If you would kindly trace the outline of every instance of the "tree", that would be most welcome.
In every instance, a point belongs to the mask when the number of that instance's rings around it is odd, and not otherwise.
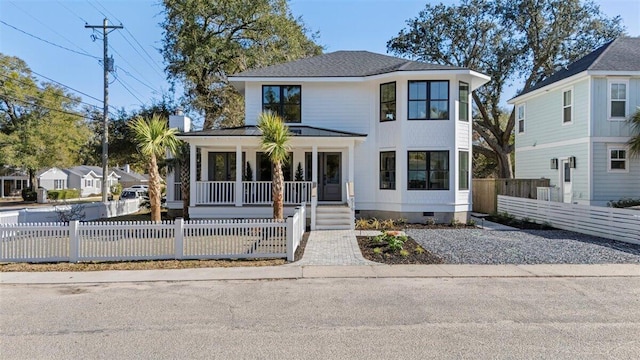
[[[162,24],[164,28],[162,54],[167,64],[166,71],[170,78],[175,78],[183,84],[186,97],[194,109],[204,113],[204,129],[225,126],[241,125],[244,120],[244,103],[239,93],[229,84],[227,76],[251,68],[258,68],[319,54],[322,49],[313,41],[314,35],[308,36],[302,20],[293,17],[285,0],[230,0],[226,1],[204,0],[163,0],[165,18]]]
[[[76,110],[81,100],[58,86],[50,83],[37,83],[26,63],[18,58],[0,54],[0,148],[0,164],[26,169],[29,174],[32,186],[37,186],[35,175],[37,170],[52,166],[67,167],[78,163],[80,151],[88,142],[90,134],[86,123],[82,114]]]
[[[179,145],[179,139],[175,136],[177,129],[168,127],[168,120],[162,118],[158,115],[154,115],[150,118],[144,118],[140,117],[128,124],[133,131],[138,150],[148,161],[149,185],[149,196],[151,207],[151,220],[157,222],[161,220],[160,208],[161,202],[161,189],[160,176],[158,168],[158,160],[163,159],[167,151],[171,154],[175,154]]]
[[[288,128],[281,117],[271,112],[264,112],[259,115],[258,127],[262,133],[261,140],[261,148],[269,157],[272,164],[272,185],[273,219],[283,219],[283,203],[284,179],[282,169],[282,165],[288,159],[290,147],[289,142],[290,134]]]
[[[189,213],[190,199],[190,148],[189,144],[182,141],[181,140],[176,152],[172,158],[166,160],[168,171],[179,172],[180,185],[180,189],[183,206],[182,217],[187,221],[190,217]]]
[[[639,107],[629,120],[632,130],[632,138],[628,142],[630,152],[632,156],[640,157],[640,109]]]
[[[499,120],[503,114],[500,108],[501,97],[506,87],[517,81],[523,81],[525,90],[548,78],[557,67],[567,65],[623,33],[620,17],[606,18],[592,1],[568,0],[462,0],[459,5],[427,5],[416,18],[407,21],[407,27],[386,44],[390,52],[424,61],[469,68],[490,75],[492,80],[472,94],[476,112],[474,119],[474,129],[483,139],[486,146],[474,146],[474,150],[497,161],[499,177],[513,177],[511,157],[513,144],[510,139],[515,123],[515,115],[512,108],[506,123]]]

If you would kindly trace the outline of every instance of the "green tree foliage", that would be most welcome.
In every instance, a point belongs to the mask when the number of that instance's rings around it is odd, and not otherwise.
[[[0,149],[0,164],[27,169],[33,185],[37,185],[35,175],[37,170],[52,166],[66,167],[78,164],[80,151],[88,142],[90,133],[83,115],[76,110],[80,103],[80,99],[68,93],[62,88],[50,83],[37,83],[26,63],[18,58],[0,54]]]
[[[557,67],[566,65],[623,33],[620,17],[606,18],[593,1],[567,0],[463,0],[457,5],[427,5],[416,17],[407,21],[407,27],[387,43],[388,50],[396,54],[424,61],[469,68],[490,75],[492,80],[487,84],[472,93],[476,112],[474,119],[474,130],[483,138],[486,149],[473,149],[493,157],[498,165],[499,177],[508,178],[513,176],[511,155],[514,146],[510,139],[515,123],[515,113],[511,111],[507,122],[499,121],[503,113],[500,108],[501,97],[506,87],[519,80],[524,82],[524,89],[528,89],[551,75]]]
[[[180,140],[175,136],[177,129],[168,127],[168,120],[156,114],[151,117],[146,119],[141,117],[129,123],[134,135],[134,139],[138,150],[148,161],[149,185],[149,198],[151,206],[151,220],[156,222],[161,221],[160,204],[161,206],[161,180],[158,168],[158,160],[163,159],[167,151],[171,154],[175,154],[180,146]]]
[[[284,123],[283,119],[279,116],[271,112],[264,112],[259,115],[258,127],[262,133],[261,142],[261,148],[269,157],[272,163],[272,185],[273,219],[283,219],[283,204],[284,180],[282,168],[283,163],[288,159],[290,148],[289,140],[290,136],[289,129]]]
[[[258,68],[320,54],[322,49],[314,41],[315,35],[309,35],[301,19],[292,17],[286,0],[230,0],[226,1],[206,0],[163,0],[165,18],[162,24],[164,32],[162,53],[167,64],[166,70],[169,76],[177,79],[184,85],[186,98],[193,108],[204,113],[204,129],[240,125],[244,123],[244,103],[240,95],[228,82],[228,75],[254,68]]]
[[[629,120],[632,130],[632,137],[628,142],[629,148],[631,155],[636,157],[640,157],[640,108],[638,108],[635,113],[631,116]]]

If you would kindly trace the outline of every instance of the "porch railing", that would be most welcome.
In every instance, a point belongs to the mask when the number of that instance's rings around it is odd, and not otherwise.
[[[235,187],[236,183],[231,181],[208,181],[208,182],[196,182],[196,205],[235,204]],[[244,205],[268,205],[272,203],[272,181],[242,181],[242,199],[241,203]],[[288,205],[295,204],[307,203],[311,201],[311,196],[312,182],[298,181],[286,181],[284,184],[284,197],[283,202]]]
[[[181,182],[176,182],[178,183],[174,183],[174,193],[173,191],[175,201],[179,201],[182,200],[182,195]]]

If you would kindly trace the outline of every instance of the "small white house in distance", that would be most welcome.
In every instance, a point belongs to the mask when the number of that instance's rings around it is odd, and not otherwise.
[[[44,188],[48,190],[59,190],[68,188],[68,170],[60,169],[56,167],[52,167],[38,172],[36,176],[38,180],[38,186]]]
[[[23,170],[5,165],[6,166],[0,166],[0,198],[12,197],[16,197],[21,196],[22,189],[29,187],[29,178],[27,173]]]
[[[94,166],[80,165],[82,166],[77,166],[67,169],[68,175],[68,188],[80,189],[80,197],[86,197],[92,195],[99,195],[102,191],[101,187],[102,179],[102,167]],[[117,183],[119,178],[119,177],[113,170],[108,175],[108,188]]]
[[[338,219],[350,200],[354,200],[355,211],[361,216],[384,218],[405,218],[410,221],[423,222],[430,217],[445,223],[454,218],[465,222],[471,205],[470,183],[471,161],[471,92],[488,81],[489,77],[469,69],[419,62],[363,51],[340,51],[236,74],[229,78],[230,82],[245,98],[245,127],[184,132],[178,136],[191,145],[190,216],[194,218],[270,217],[271,210],[271,168],[268,158],[260,149],[260,133],[256,125],[261,111],[273,111],[284,118],[292,134],[290,159],[284,168],[285,186],[285,205],[293,206],[317,196],[317,220],[312,229],[351,227],[352,219]],[[201,172],[196,180],[197,149],[200,155]],[[170,175],[168,180],[170,191],[176,178]],[[252,170],[251,180],[247,178],[247,164]],[[299,166],[303,175],[295,178]]]
[[[640,107],[640,38],[621,37],[602,46],[509,101],[515,108],[516,118],[515,141],[515,178],[549,178],[551,184],[555,186],[560,200],[569,203],[604,206],[607,202],[629,197],[640,198],[640,159],[630,157],[627,144],[633,132],[627,119]]]

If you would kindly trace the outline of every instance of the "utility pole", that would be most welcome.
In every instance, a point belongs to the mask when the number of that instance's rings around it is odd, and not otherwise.
[[[103,53],[104,87],[103,112],[103,126],[102,149],[102,182],[101,186],[102,196],[102,202],[107,202],[108,186],[108,93],[108,77],[109,71],[113,71],[113,61],[108,56],[108,34],[115,29],[122,29],[123,25],[108,25],[108,21],[105,17],[103,21],[103,25],[91,25],[85,24],[85,28],[97,29],[102,27],[103,35],[103,44],[104,48]]]

